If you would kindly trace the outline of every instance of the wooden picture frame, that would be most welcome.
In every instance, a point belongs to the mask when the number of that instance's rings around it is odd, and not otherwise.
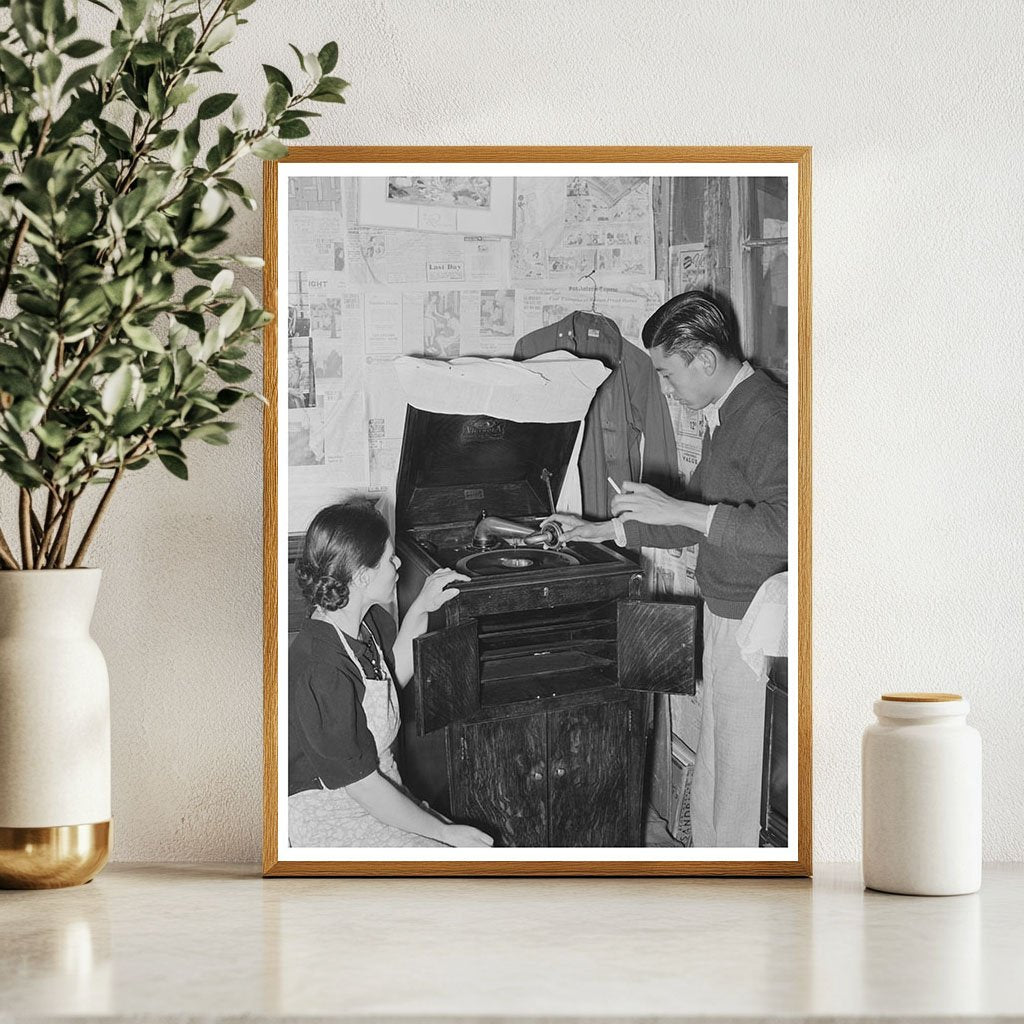
[[[810,876],[811,870],[811,152],[810,147],[293,147],[283,160],[264,165],[264,306],[276,316],[265,330],[264,391],[268,401],[264,421],[264,815],[263,868],[264,876]],[[788,663],[796,656],[796,678],[786,715],[768,698],[765,728],[766,751],[787,743],[789,793],[783,808],[770,806],[778,780],[769,765],[762,778],[762,844],[788,830],[785,848],[714,850],[536,847],[522,850],[356,851],[320,856],[290,853],[282,824],[287,796],[285,647],[288,549],[294,555],[302,533],[288,527],[289,508],[280,487],[287,438],[282,373],[296,337],[286,332],[289,281],[285,269],[289,254],[280,243],[288,213],[284,185],[298,175],[356,193],[347,179],[358,179],[366,209],[382,210],[380,181],[397,205],[371,216],[390,222],[374,229],[387,241],[391,231],[450,232],[453,239],[487,238],[486,229],[502,231],[509,218],[491,182],[560,179],[594,183],[592,208],[614,201],[615,182],[649,179],[652,231],[579,234],[597,270],[600,251],[611,269],[593,284],[594,304],[604,281],[620,282],[620,270],[641,275],[644,286],[661,281],[666,299],[697,278],[722,294],[726,279],[763,291],[735,300],[741,336],[757,316],[780,336],[790,398],[789,505],[797,510],[797,522],[789,525],[789,558],[797,557],[789,599],[789,658],[771,658],[769,690],[785,692]],[[436,259],[411,290],[449,294],[473,279],[468,262]],[[366,245],[350,199],[344,200],[351,219],[332,214],[336,268],[346,259],[346,245]],[[331,234],[318,234],[312,214],[302,221],[302,258],[329,264]],[[314,410],[314,332],[309,327],[309,382],[298,381],[299,402]],[[544,268],[556,274],[556,282],[542,281],[554,296],[567,281],[559,262],[545,249]],[[514,329],[518,338],[529,316],[555,316],[556,302],[541,312],[532,295]],[[675,737],[661,742],[669,750],[668,777],[663,769],[659,787],[671,789]],[[786,212],[782,217],[766,215],[781,194]],[[376,295],[378,286],[352,285],[352,291]],[[573,274],[579,265],[571,251],[565,264]],[[763,193],[759,182],[787,182]],[[650,246],[653,261],[635,253]],[[662,293],[646,291],[648,306]],[[392,279],[382,289],[404,290]],[[508,293],[523,285],[521,280],[508,283]],[[332,270],[321,275],[330,286]],[[397,265],[387,272],[402,277]]]

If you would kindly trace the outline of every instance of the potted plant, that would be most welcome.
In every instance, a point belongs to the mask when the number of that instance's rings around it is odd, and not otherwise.
[[[232,174],[241,159],[285,156],[284,140],[307,136],[312,104],[343,102],[344,81],[331,75],[339,55],[335,42],[299,58],[296,80],[265,64],[268,85],[260,114],[251,124],[234,94],[200,89],[200,76],[219,73],[214,56],[233,39],[252,0],[123,0],[108,10],[112,25],[107,43],[84,37],[62,0],[1,0],[0,15],[0,483],[10,487],[17,514],[0,524],[0,886],[47,887],[85,882],[102,868],[109,853],[109,687],[103,658],[88,632],[101,570],[88,567],[89,548],[125,475],[153,463],[186,480],[189,443],[228,444],[231,408],[252,395],[243,359],[270,316],[248,289],[235,287],[231,266],[261,266],[259,258],[221,253],[237,206],[255,209],[256,201]]]

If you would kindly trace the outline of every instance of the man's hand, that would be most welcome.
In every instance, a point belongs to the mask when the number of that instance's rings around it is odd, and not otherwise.
[[[703,534],[707,526],[709,506],[697,502],[675,499],[650,485],[628,481],[622,483],[622,493],[612,496],[611,510],[622,522],[635,521],[656,525],[682,526]]]
[[[572,514],[559,512],[548,517],[541,523],[541,527],[553,522],[557,523],[563,529],[563,539],[567,541],[586,542],[602,542],[614,539],[614,531],[611,522],[591,522]]]
[[[653,486],[625,480],[622,485],[622,493],[613,495],[611,501],[611,511],[624,521],[637,521],[650,524],[666,524],[671,525],[684,524],[683,507],[687,503],[672,498]]]

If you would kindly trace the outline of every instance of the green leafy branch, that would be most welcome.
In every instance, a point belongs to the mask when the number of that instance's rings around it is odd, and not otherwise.
[[[215,91],[196,102],[200,75],[221,72],[213,56],[232,42],[250,0],[123,0],[113,8],[95,0],[114,20],[106,43],[84,37],[61,0],[0,0],[0,313],[0,427],[0,471],[18,490],[18,556],[0,528],[0,567],[10,569],[80,567],[123,475],[157,460],[176,477],[188,478],[186,441],[225,445],[236,424],[225,417],[238,402],[256,395],[244,387],[250,373],[243,360],[271,316],[246,288],[236,288],[231,266],[262,267],[259,257],[222,254],[238,204],[253,211],[257,201],[232,173],[239,161],[252,156],[271,161],[288,154],[284,141],[306,137],[317,104],[344,102],[345,81],[333,76],[339,49],[332,41],[314,54],[299,51],[296,81],[266,64],[267,89],[258,119],[250,126],[236,94]],[[71,519],[89,486],[104,488],[77,544],[71,543]]]

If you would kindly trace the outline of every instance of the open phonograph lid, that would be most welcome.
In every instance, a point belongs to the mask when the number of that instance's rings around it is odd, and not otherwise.
[[[483,510],[505,517],[517,518],[546,515],[549,511],[546,487],[542,475],[548,469],[552,492],[557,500],[580,427],[579,422],[524,424],[483,415],[445,415],[408,407],[397,481],[396,522],[399,529],[472,520]]]
[[[571,357],[517,362],[501,359],[464,359],[449,362],[402,357],[395,362],[408,404],[397,482],[396,523],[399,529],[472,520],[484,509],[494,515],[515,518],[547,515],[549,508],[545,472],[550,475],[551,492],[557,500],[574,453],[577,437],[594,394],[609,372],[600,362]]]

